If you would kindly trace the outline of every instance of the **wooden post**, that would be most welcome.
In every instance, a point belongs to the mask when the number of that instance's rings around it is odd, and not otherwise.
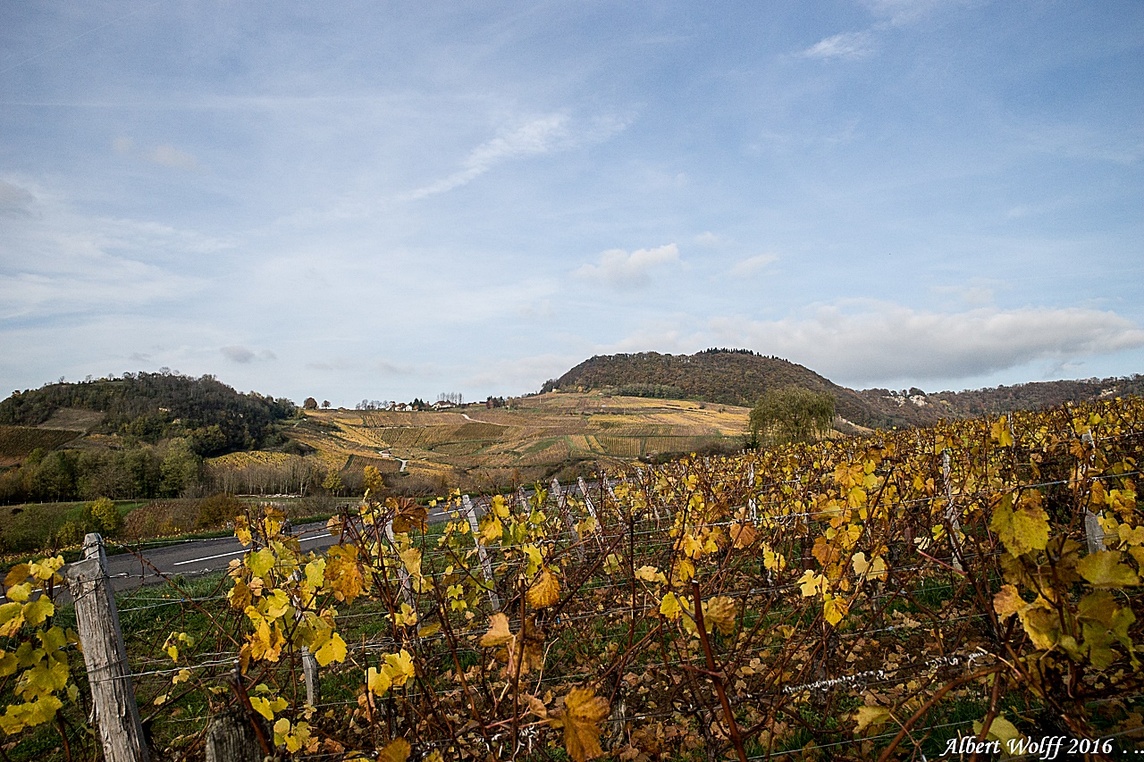
[[[411,608],[416,609],[416,603],[409,573],[402,562],[397,565],[398,576],[402,592],[402,596],[404,600]],[[385,534],[392,548],[395,543],[392,518],[385,525]]]
[[[303,669],[303,675],[306,693],[306,703],[314,708],[320,700],[319,665],[315,655],[305,645],[301,650],[301,658]]]
[[[1084,521],[1086,532],[1086,541],[1088,553],[1094,553],[1106,550],[1105,537],[1099,516],[1091,511],[1088,507],[1084,507]],[[1082,437],[1082,441],[1089,449],[1088,458],[1084,465],[1084,477],[1088,478],[1088,472],[1095,459],[1095,439],[1090,431],[1085,431]]]
[[[250,724],[244,721],[241,715],[227,711],[219,716],[210,724],[206,740],[206,762],[262,762],[264,756],[259,742]]]
[[[467,515],[473,537],[484,576],[489,585],[488,595],[494,611],[499,611],[501,607],[499,597],[494,588],[494,577],[492,567],[485,548],[481,542],[479,526],[474,506],[466,493],[462,498],[462,504]]]
[[[758,520],[755,478],[754,463],[749,464],[748,479],[748,517],[752,524],[756,524]]]
[[[945,517],[949,523],[951,544],[953,549],[952,562],[953,568],[959,572],[963,571],[961,560],[961,549],[958,537],[960,526],[958,518],[958,512],[953,503],[953,499],[951,475],[951,465],[950,452],[948,448],[942,451],[943,459],[942,463],[944,484],[947,502],[945,512]]]
[[[95,716],[106,762],[149,762],[150,756],[146,745],[133,689],[117,610],[107,572],[106,556],[101,535],[91,532],[84,539],[84,559],[69,566],[66,573],[69,590],[74,601],[78,633],[91,689]]]

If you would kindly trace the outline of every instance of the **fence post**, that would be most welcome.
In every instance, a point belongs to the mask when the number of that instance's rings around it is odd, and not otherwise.
[[[1084,510],[1084,521],[1086,532],[1086,541],[1088,553],[1096,553],[1107,549],[1104,532],[1098,515],[1094,513],[1086,506]],[[1082,441],[1089,449],[1088,457],[1083,467],[1084,478],[1088,478],[1088,473],[1095,460],[1095,439],[1090,431],[1085,431],[1082,437]]]
[[[249,723],[243,721],[242,715],[235,712],[225,712],[213,720],[208,729],[206,740],[206,762],[261,762],[264,756],[257,738]]]
[[[485,578],[489,584],[488,596],[494,611],[499,611],[501,607],[500,599],[493,586],[495,581],[491,564],[484,546],[481,541],[480,532],[475,510],[469,496],[466,494],[462,496],[462,503],[466,513]]]
[[[65,574],[74,603],[78,633],[91,689],[96,722],[107,762],[149,762],[150,758],[144,736],[133,689],[117,610],[107,572],[107,564],[102,537],[96,533],[89,533],[84,538],[84,559],[69,566]]]
[[[958,572],[963,572],[963,567],[961,560],[962,554],[958,536],[960,529],[958,517],[958,512],[953,503],[953,487],[951,477],[951,464],[950,451],[947,447],[942,453],[942,469],[946,498],[945,518],[949,524],[950,530],[951,545],[953,550],[952,559],[952,567]]]

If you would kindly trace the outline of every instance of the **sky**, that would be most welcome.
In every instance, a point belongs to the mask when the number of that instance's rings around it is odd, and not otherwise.
[[[1141,2],[932,0],[778,1],[373,2],[47,1],[0,3],[0,392],[137,371],[211,375],[241,391],[344,404],[460,393],[468,400],[528,393],[592,355],[626,352],[690,353],[710,347],[745,348],[795,361],[847,386],[952,390],[1054,379],[1144,374],[1144,6]]]

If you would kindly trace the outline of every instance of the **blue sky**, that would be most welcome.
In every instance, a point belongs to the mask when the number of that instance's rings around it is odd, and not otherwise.
[[[593,354],[646,351],[688,353],[713,346],[744,347],[801,363],[844,385],[957,389],[1036,380],[1144,373],[1144,3],[1009,1],[389,3],[93,1],[0,4],[0,391],[163,367],[298,401],[310,395],[339,404],[460,392],[468,399],[528,392]]]

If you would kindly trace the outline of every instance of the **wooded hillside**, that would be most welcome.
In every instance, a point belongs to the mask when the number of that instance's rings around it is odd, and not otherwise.
[[[174,436],[186,437],[197,455],[209,456],[262,446],[273,431],[273,422],[293,416],[296,407],[290,400],[262,396],[255,393],[241,394],[207,374],[198,379],[170,373],[125,373],[122,377],[98,379],[75,383],[54,383],[37,389],[18,392],[0,402],[0,424],[28,426],[38,426],[49,420],[58,410],[75,408],[99,412],[105,417],[95,430],[103,433],[126,435],[150,444]]]

